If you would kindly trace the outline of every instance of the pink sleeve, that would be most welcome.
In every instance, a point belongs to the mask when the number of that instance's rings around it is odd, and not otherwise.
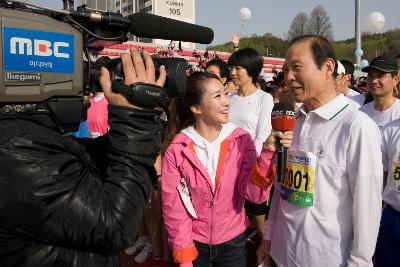
[[[266,200],[268,196],[273,182],[275,177],[275,168],[273,164],[275,153],[270,151],[263,148],[259,157],[257,159],[257,155],[254,144],[250,138],[246,143],[246,148],[247,150],[245,154],[246,155],[242,163],[239,180],[240,180],[241,191],[247,200],[254,203],[260,203]]]
[[[196,259],[198,254],[193,242],[192,231],[192,220],[190,216],[183,205],[176,187],[180,184],[180,180],[181,176],[177,166],[176,160],[171,145],[165,153],[162,162],[162,177],[161,181],[162,195],[162,203],[164,222],[168,235],[169,244],[173,251],[175,261],[181,264],[185,263],[189,263]]]

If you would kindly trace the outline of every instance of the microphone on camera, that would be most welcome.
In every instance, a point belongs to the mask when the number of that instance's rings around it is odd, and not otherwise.
[[[148,13],[140,12],[127,16],[130,20],[130,24],[127,29],[134,35],[145,38],[152,38],[170,40],[190,42],[205,44],[209,44],[213,41],[214,35],[213,30],[207,27],[197,25],[172,19]]]
[[[294,109],[292,105],[287,103],[276,103],[273,108],[271,115],[272,126],[272,130],[285,132],[286,131],[293,131],[296,122],[296,118]],[[277,162],[277,166],[278,182],[283,182],[285,174],[286,156],[287,148],[282,145],[278,140]]]
[[[206,44],[210,44],[213,40],[214,34],[213,30],[210,28],[177,20],[143,12],[138,12],[125,17],[118,13],[81,10],[76,11],[72,11],[71,15],[76,18],[87,19],[91,22],[96,24],[100,24],[112,27],[126,29],[132,34],[142,38],[162,39]]]

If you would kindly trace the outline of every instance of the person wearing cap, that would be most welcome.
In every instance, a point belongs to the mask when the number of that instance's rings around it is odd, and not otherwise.
[[[336,68],[336,77],[334,78],[335,86],[335,87],[337,94],[341,94],[341,93],[346,96],[346,94],[348,90],[346,76],[345,69],[343,65],[342,65],[340,61],[336,61],[335,70]]]
[[[397,54],[395,57],[396,62],[398,69],[399,74],[400,72],[400,54]],[[398,83],[396,92],[395,96],[398,98],[400,98],[400,83]]]
[[[268,219],[265,225],[266,232],[257,254],[258,262],[264,262],[267,266],[290,267],[353,267],[358,266],[373,267],[372,258],[375,248],[381,214],[383,171],[380,145],[381,137],[378,127],[368,116],[351,106],[343,94],[337,94],[334,83],[334,76],[336,61],[333,49],[327,38],[312,35],[295,38],[290,44],[285,59],[284,69],[286,86],[292,90],[296,101],[304,103],[296,114],[296,123],[293,133],[292,147],[287,151],[286,173],[285,179],[274,183],[275,189]],[[268,265],[269,255],[273,261]]]
[[[345,94],[351,101],[350,101],[357,109],[364,105],[366,101],[366,97],[361,91],[357,91],[352,88],[359,89],[355,87],[354,72],[355,68],[353,63],[347,60],[340,60],[340,62],[343,66],[345,70],[345,77],[347,84],[347,90]]]
[[[345,60],[340,60],[340,62],[343,66],[345,70],[345,78],[347,87],[345,89],[344,94],[351,100],[350,103],[355,107],[358,109],[362,106],[363,106],[366,101],[366,96],[362,93],[357,92],[357,91],[352,89],[351,87],[355,88],[354,87],[354,82],[353,84],[354,78],[354,65],[352,62]]]
[[[339,62],[342,64],[345,70],[345,78],[347,87],[347,91],[344,94],[349,97],[355,96],[361,94],[355,90],[351,89],[354,88],[354,72],[355,68],[353,63],[347,60],[340,60]]]
[[[384,189],[382,197],[385,205],[383,211],[375,254],[375,267],[384,267],[399,266],[400,263],[397,254],[400,248],[400,131],[398,130],[400,126],[400,119],[396,119],[387,124],[382,130],[382,156],[384,175]],[[400,63],[400,56],[398,62],[396,56],[396,64]],[[400,65],[396,66],[400,69]],[[393,65],[390,69],[394,69]],[[393,74],[389,76],[393,78]],[[399,81],[396,86],[399,86]]]
[[[362,69],[362,71],[368,73],[368,77],[367,84],[368,90],[372,95],[375,100],[361,107],[360,110],[366,113],[377,124],[380,129],[393,120],[400,118],[400,101],[394,95],[394,91],[399,81],[398,69],[395,60],[389,57],[379,56],[371,61],[369,66]]]
[[[351,84],[352,77],[353,73],[351,72],[351,68],[348,66],[349,64],[353,66],[353,70],[354,72],[354,67],[352,63],[348,61],[344,61],[346,65],[346,67],[342,64],[342,61],[337,61],[337,72],[336,70],[337,75],[335,78],[335,82],[336,90],[338,94],[341,93],[348,97],[359,95],[359,93],[349,87]],[[346,68],[347,67],[348,71]]]
[[[400,130],[400,118],[387,124],[382,130],[382,156],[384,175],[384,182],[385,184],[382,198],[385,204],[382,214],[381,222],[376,249],[375,254],[375,267],[395,267],[400,266],[400,261],[398,257],[398,251],[400,251]]]
[[[337,94],[342,94],[347,97],[344,99],[351,104],[349,105],[351,105],[357,109],[359,109],[362,105],[356,100],[351,99],[353,98],[355,94],[359,94],[357,92],[349,88],[349,81],[348,76],[350,76],[346,74],[346,70],[344,66],[341,62],[342,61],[337,61],[335,66],[336,72],[336,77],[334,78],[335,86],[335,87]]]

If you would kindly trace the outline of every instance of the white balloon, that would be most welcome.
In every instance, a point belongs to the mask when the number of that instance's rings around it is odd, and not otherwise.
[[[355,52],[355,56],[359,56],[359,57],[363,56],[363,50],[361,49],[356,49]]]
[[[368,15],[367,20],[366,26],[368,31],[376,33],[382,30],[383,27],[385,23],[385,18],[383,14],[378,12],[373,12]]]
[[[365,68],[365,67],[369,66],[369,62],[365,59],[364,59],[360,61],[360,66],[361,68]]]
[[[245,7],[244,7],[240,9],[239,14],[241,21],[245,21],[250,19],[251,15],[251,10],[249,8]]]

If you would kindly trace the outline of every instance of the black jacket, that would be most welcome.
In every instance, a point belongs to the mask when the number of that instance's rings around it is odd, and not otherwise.
[[[133,243],[146,199],[148,199],[151,191],[151,177],[154,173],[153,163],[160,148],[162,126],[157,112],[136,110],[117,106],[109,106],[110,131],[107,135],[93,140],[80,140],[62,135],[57,132],[25,120],[0,120],[0,266],[28,266],[32,267],[63,266],[80,266],[84,267],[119,266],[119,252]]]

